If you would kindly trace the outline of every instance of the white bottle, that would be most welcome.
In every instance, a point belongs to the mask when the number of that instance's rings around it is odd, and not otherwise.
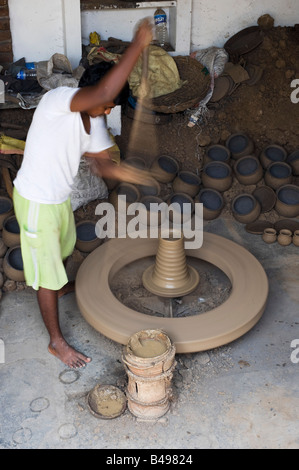
[[[159,8],[155,11],[154,15],[155,29],[156,40],[158,44],[159,45],[163,47],[166,43],[168,40],[167,20],[167,16],[164,10],[160,8]]]

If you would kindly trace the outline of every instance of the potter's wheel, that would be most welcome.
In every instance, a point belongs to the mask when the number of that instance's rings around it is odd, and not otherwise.
[[[114,295],[111,289],[111,281],[122,268],[133,262],[145,257],[155,256],[158,248],[158,239],[114,239],[102,245],[91,253],[81,265],[78,271],[76,281],[76,297],[79,308],[86,321],[98,331],[107,337],[125,346],[131,336],[138,331],[149,329],[163,329],[172,340],[178,353],[184,353],[202,351],[221,346],[238,338],[250,330],[260,319],[265,309],[268,293],[268,280],[263,268],[257,259],[248,251],[234,242],[214,234],[204,233],[203,245],[200,249],[186,250],[186,255],[212,264],[224,272],[229,279],[232,286],[230,296],[219,306],[199,315],[178,318],[162,317],[147,315],[129,308],[122,304]]]

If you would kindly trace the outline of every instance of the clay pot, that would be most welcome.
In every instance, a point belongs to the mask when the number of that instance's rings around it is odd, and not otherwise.
[[[204,187],[214,189],[220,192],[224,192],[230,188],[232,184],[232,169],[227,163],[223,162],[214,161],[206,164],[203,169],[202,176],[202,182]]]
[[[273,163],[283,162],[286,160],[287,154],[286,150],[282,147],[278,145],[274,144],[272,144],[263,149],[260,155],[260,161],[264,169],[267,169],[270,164]]]
[[[201,190],[195,200],[195,202],[203,203],[203,220],[212,220],[216,218],[220,215],[222,210],[224,206],[224,201],[223,197],[220,192],[216,190],[207,188]]]
[[[294,234],[293,235],[293,240],[292,238],[293,243],[295,246],[299,246],[299,230],[295,230]]]
[[[3,241],[7,247],[11,247],[20,245],[20,228],[15,215],[12,215],[5,219],[3,223],[2,237]]]
[[[279,188],[276,192],[277,198],[275,206],[275,209],[280,215],[291,218],[299,216],[299,187],[295,185],[284,185]]]
[[[141,198],[140,203],[144,205],[146,212],[145,214],[141,213],[141,217],[142,221],[143,224],[149,226],[150,224],[155,226],[159,226],[165,220],[166,212],[162,210],[163,211],[156,210],[157,207],[156,204],[161,205],[159,204],[163,204],[163,200],[157,196],[153,196],[149,195],[150,196],[145,196]],[[151,219],[151,215],[152,213],[152,217]]]
[[[269,211],[272,210],[275,205],[276,199],[277,199],[275,191],[271,188],[267,186],[263,185],[255,189],[255,191],[251,194],[257,199],[261,206],[261,213],[264,213]]]
[[[8,197],[4,196],[0,196],[0,229],[4,228],[3,227],[3,221],[8,217],[13,214],[14,211],[13,206],[13,201]]]
[[[146,164],[144,160],[142,158],[135,156],[136,157],[131,156],[133,157],[129,157],[124,160],[124,163],[128,165],[132,166],[135,168],[137,168],[143,170],[146,168]]]
[[[286,229],[282,229],[279,233],[277,239],[279,244],[283,246],[287,246],[291,244],[292,242],[292,233],[290,230]]]
[[[102,244],[103,239],[97,237],[95,229],[96,227],[96,222],[89,220],[85,220],[77,223],[76,226],[77,237],[76,244],[76,248],[80,251],[88,253],[93,251],[96,248]]]
[[[263,233],[262,238],[266,243],[271,244],[275,242],[276,242],[277,238],[277,233],[275,229],[273,228],[266,228]]]
[[[8,248],[5,244],[2,238],[0,238],[0,258],[2,258],[5,254]]]
[[[205,158],[205,163],[208,163],[212,161],[220,161],[228,163],[229,159],[230,161],[230,155],[231,157],[230,151],[226,146],[218,144],[216,144],[209,147],[208,147]]]
[[[276,190],[282,185],[291,184],[293,179],[291,166],[284,162],[279,162],[281,163],[275,162],[277,163],[271,163],[268,167],[265,173],[264,178],[266,184],[273,189]]]
[[[159,195],[161,191],[161,187],[159,183],[156,179],[152,178],[151,179],[151,185],[139,185],[141,184],[136,185],[140,193],[140,197],[147,196],[159,196]]]
[[[173,191],[176,193],[183,193],[187,194],[191,197],[195,197],[197,193],[198,194],[201,181],[200,177],[199,177],[194,173],[190,171],[181,171],[174,180],[173,183]]]
[[[8,278],[17,282],[21,282],[25,281],[23,266],[23,261],[21,251],[21,246],[16,246],[8,249],[3,260],[3,268],[4,272]]]
[[[243,193],[245,194],[240,194],[233,199],[232,204],[232,213],[236,220],[242,223],[246,224],[255,221],[259,217],[261,210],[260,204],[258,202],[251,194]]]
[[[169,212],[169,220],[178,223],[180,218],[181,223],[191,218],[194,211],[194,200],[188,195],[184,193],[175,193],[167,200],[168,205],[173,205],[173,212],[171,209]]]
[[[247,135],[243,133],[235,133],[228,137],[226,141],[226,147],[230,150],[232,157],[233,158],[237,160],[238,159],[244,156],[250,155],[253,153],[254,149],[254,144],[251,138]]]
[[[110,193],[109,198],[108,198],[110,203],[114,206],[115,210],[118,211],[118,196],[125,196],[126,198],[126,206],[127,208],[129,204],[140,201],[141,195],[139,189],[134,185],[130,183],[122,182]]]
[[[248,156],[242,157],[235,162],[234,169],[235,174],[237,179],[241,184],[248,185],[256,184],[262,179],[263,175],[263,169],[259,161],[255,156],[250,155]]]
[[[163,155],[155,159],[151,167],[151,172],[154,178],[158,181],[162,183],[168,183],[173,181],[179,170],[179,165],[177,161],[172,157],[167,155]]]
[[[290,154],[287,158],[286,161],[291,167],[294,175],[298,176],[299,174],[299,149]]]

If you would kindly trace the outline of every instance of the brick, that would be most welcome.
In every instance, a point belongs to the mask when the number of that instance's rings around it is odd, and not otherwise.
[[[9,11],[7,6],[0,6],[0,17],[9,17]]]
[[[10,41],[0,41],[0,53],[5,52],[12,52],[12,42]]]
[[[10,23],[9,18],[3,17],[4,18],[0,18],[0,31],[6,30],[10,30]]]
[[[1,31],[0,29],[0,41],[4,41],[11,40],[11,34],[10,30],[5,30]]]

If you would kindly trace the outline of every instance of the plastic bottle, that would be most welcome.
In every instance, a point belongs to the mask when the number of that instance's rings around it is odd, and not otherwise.
[[[163,47],[167,41],[168,39],[167,20],[167,16],[164,10],[160,8],[159,8],[155,11],[154,16],[155,30],[156,40],[159,45]]]
[[[17,74],[17,78],[22,80],[29,79],[36,79],[37,75],[37,73],[35,69],[21,69]]]

